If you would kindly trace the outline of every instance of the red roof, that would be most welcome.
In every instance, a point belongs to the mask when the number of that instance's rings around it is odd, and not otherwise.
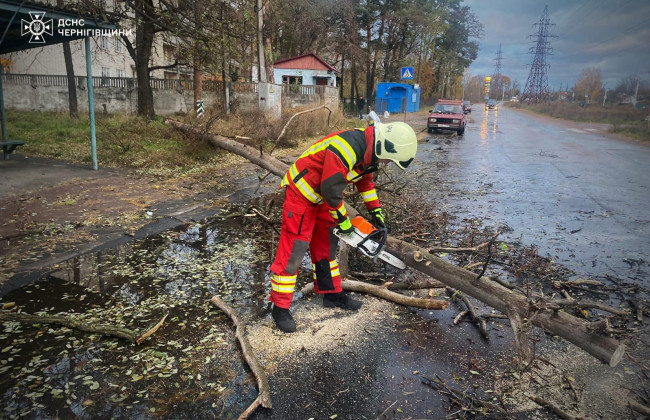
[[[273,64],[274,68],[298,69],[321,70],[330,70],[337,73],[339,72],[335,68],[313,53],[309,53],[304,55],[278,60]]]

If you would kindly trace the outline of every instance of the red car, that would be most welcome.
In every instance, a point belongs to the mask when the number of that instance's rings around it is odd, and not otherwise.
[[[441,130],[450,131],[456,131],[458,136],[462,136],[464,133],[466,125],[466,116],[463,109],[463,102],[459,100],[439,100],[430,112],[427,122],[428,133],[436,132]]]

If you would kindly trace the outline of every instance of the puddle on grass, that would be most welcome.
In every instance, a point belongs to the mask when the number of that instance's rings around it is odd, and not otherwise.
[[[14,302],[21,312],[68,316],[85,323],[119,326],[143,333],[168,313],[165,324],[154,336],[139,347],[123,339],[86,334],[56,325],[31,326],[12,321],[0,323],[0,401],[3,418],[50,418],[59,417],[96,418],[195,418],[199,417],[234,418],[256,397],[255,379],[242,366],[233,332],[221,311],[208,303],[210,296],[219,295],[244,316],[258,315],[265,313],[268,277],[269,244],[258,241],[256,232],[240,217],[204,225],[195,224],[94,254],[75,258],[61,265],[47,278],[5,296],[0,304]]]

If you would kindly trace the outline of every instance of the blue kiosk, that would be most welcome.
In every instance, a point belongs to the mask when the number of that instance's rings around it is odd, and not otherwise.
[[[381,113],[387,111],[390,113],[419,112],[420,96],[420,89],[418,85],[413,85],[405,83],[377,83],[376,104],[376,112]]]

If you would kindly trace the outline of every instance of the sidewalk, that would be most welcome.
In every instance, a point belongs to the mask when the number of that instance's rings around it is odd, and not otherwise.
[[[0,282],[0,296],[38,279],[53,265],[79,255],[114,246],[139,238],[155,234],[193,220],[201,220],[236,198],[245,199],[254,192],[249,188],[257,180],[256,171],[246,163],[219,173],[196,176],[182,176],[172,179],[157,179],[140,175],[126,169],[104,168],[94,172],[90,166],[70,164],[60,161],[12,155],[12,160],[0,161],[0,171],[3,181],[0,185]]]

